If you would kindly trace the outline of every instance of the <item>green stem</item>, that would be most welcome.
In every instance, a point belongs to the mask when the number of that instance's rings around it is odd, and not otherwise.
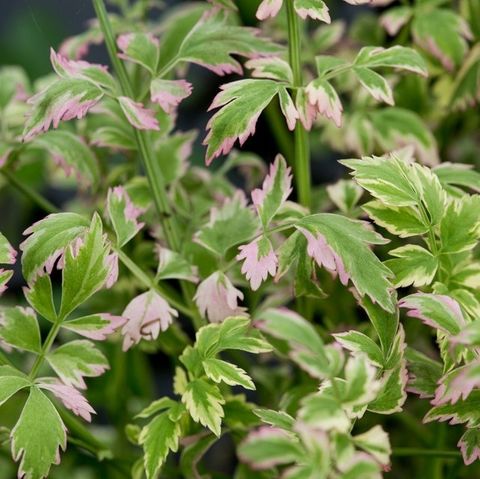
[[[174,292],[168,290],[157,283],[145,272],[126,254],[120,249],[114,249],[118,255],[120,260],[131,273],[141,282],[147,287],[156,291],[161,295],[166,298],[168,302],[182,313],[189,317],[193,317],[193,312],[182,303],[179,299],[174,296]]]
[[[48,213],[54,213],[59,211],[57,207],[37,193],[36,191],[25,185],[17,179],[13,173],[6,169],[2,169],[1,172],[3,176],[7,179],[10,184],[16,188],[32,201],[33,203],[37,205],[43,210]]]
[[[431,449],[426,449],[403,447],[394,448],[391,455],[395,457],[416,456],[432,457],[449,458],[456,458],[461,457],[461,452],[453,450]]]
[[[173,250],[180,251],[180,237],[178,225],[171,210],[166,191],[164,179],[157,160],[154,154],[147,132],[134,129],[134,133],[139,152],[145,169],[157,212],[165,234],[168,245]],[[103,0],[92,0],[94,8],[102,30],[109,56],[120,83],[122,92],[133,99],[133,90],[125,67],[118,57],[114,36],[110,23],[105,5]],[[193,290],[191,284],[181,282],[181,289],[188,306],[193,312],[193,323],[197,329],[205,323],[193,301]]]
[[[281,113],[280,113],[278,105],[273,102],[271,102],[266,109],[265,112],[268,122],[270,128],[281,152],[285,157],[290,165],[293,165],[294,151],[294,144],[292,143],[291,134],[286,127]]]
[[[309,144],[307,132],[301,123],[297,122],[294,133],[295,167],[295,175],[298,199],[301,204],[306,207],[310,207],[311,201],[311,185]],[[294,87],[303,87],[303,79],[300,50],[301,46],[300,30],[298,23],[298,17],[294,9],[293,0],[287,0],[286,4],[287,8],[289,60],[293,72],[294,82]]]
[[[51,328],[42,346],[41,352],[37,357],[34,363],[30,372],[29,376],[32,380],[36,378],[40,368],[42,365],[54,342],[63,322],[65,318],[59,316]]]

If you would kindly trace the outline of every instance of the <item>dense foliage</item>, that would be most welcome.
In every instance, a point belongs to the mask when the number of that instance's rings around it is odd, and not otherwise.
[[[477,171],[480,83],[480,6],[477,0],[445,1],[345,0],[363,11],[350,26],[335,18],[335,7],[320,0],[265,0],[255,3],[257,28],[246,26],[245,3],[226,0],[186,3],[151,14],[158,2],[110,0],[116,14],[108,13],[102,0],[92,0],[97,17],[83,34],[68,39],[49,55],[54,73],[32,84],[20,67],[0,68],[0,171],[4,188],[15,187],[42,215],[24,228],[22,244],[0,232],[0,294],[0,478],[26,478],[63,477],[348,479],[477,477],[480,454],[480,264],[477,245],[480,238],[480,175]],[[205,134],[176,127],[182,106],[206,77],[191,75],[191,65],[226,78],[212,102]],[[269,166],[255,154],[234,149],[254,135],[260,116],[271,125]],[[313,185],[311,156],[337,157],[345,177],[329,185]],[[51,202],[31,177],[41,172],[52,186],[76,192],[67,202]],[[86,61],[93,45],[106,45],[111,67]],[[20,264],[24,288],[7,288],[16,264]],[[193,162],[199,151],[198,134],[203,138],[206,167]]]

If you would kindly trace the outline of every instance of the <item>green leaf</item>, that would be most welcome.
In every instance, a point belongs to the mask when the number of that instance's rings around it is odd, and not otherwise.
[[[215,435],[210,434],[200,438],[196,441],[188,445],[183,449],[180,460],[180,467],[183,477],[194,478],[196,479],[201,477],[197,467],[200,461],[210,448],[218,439]]]
[[[368,408],[369,411],[379,414],[391,414],[402,411],[402,407],[407,397],[407,394],[405,389],[408,381],[408,372],[406,366],[406,361],[402,359],[398,363],[394,369],[385,372],[381,379],[381,387],[374,401],[369,403]]]
[[[237,138],[242,146],[248,137],[254,133],[257,120],[259,116],[278,92],[280,87],[277,82],[266,79],[244,79],[225,84],[221,87],[222,91],[215,97],[210,108],[221,108],[212,116],[207,125],[208,133],[203,143],[207,146],[206,159],[207,165],[211,163],[213,159],[223,154],[227,154],[232,148]]]
[[[159,262],[156,277],[157,280],[170,279],[179,279],[188,281],[197,282],[198,278],[197,267],[188,262],[181,254],[163,247],[158,247]]]
[[[345,382],[342,388],[341,399],[342,405],[348,407],[363,406],[367,404],[375,398],[379,389],[379,384],[375,379],[377,371],[369,362],[366,355],[361,354],[350,357],[345,366]],[[336,382],[336,379],[331,380]]]
[[[360,304],[365,310],[379,337],[385,360],[388,356],[393,346],[395,337],[399,323],[399,315],[397,307],[393,313],[387,312],[378,305],[373,303],[369,298],[365,297],[361,300]]]
[[[221,256],[225,254],[228,249],[238,244],[244,243],[251,239],[257,230],[258,226],[258,222],[250,209],[246,207],[246,202],[245,197],[241,194],[237,194],[232,198],[226,200],[220,209],[215,208],[211,210],[210,220],[206,225],[202,227],[195,237],[195,241],[211,251]]]
[[[438,59],[447,70],[451,71],[462,63],[467,52],[468,47],[465,38],[469,38],[471,35],[469,28],[464,19],[453,11],[445,9],[434,9],[426,13],[422,13],[415,15],[412,24],[412,33],[416,43]]]
[[[0,295],[5,291],[7,287],[6,285],[13,275],[13,270],[5,270],[0,268]]]
[[[118,186],[109,190],[107,200],[107,209],[109,217],[116,234],[118,246],[121,248],[133,238],[145,224],[137,222],[137,219],[144,211],[137,207],[131,200],[126,190],[122,186]]]
[[[347,213],[352,212],[357,205],[364,191],[352,180],[338,180],[335,184],[327,186],[326,190],[333,203],[340,209],[342,213]]]
[[[365,223],[334,214],[317,214],[304,217],[296,226],[307,230],[316,240],[322,239],[335,257],[336,267],[343,284],[350,278],[361,297],[367,294],[373,301],[377,302],[386,310],[393,311],[395,306],[395,300],[390,281],[391,273],[389,269],[383,265],[371,250],[369,244],[386,244],[386,240],[376,233],[366,228]],[[317,244],[312,242],[307,249],[310,255],[322,255]]]
[[[384,228],[389,232],[402,238],[426,234],[429,228],[422,218],[417,208],[410,206],[397,207],[393,206],[388,206],[379,201],[373,200],[361,206],[373,220],[375,223]]]
[[[257,416],[265,423],[270,425],[276,427],[290,431],[293,429],[295,423],[295,419],[287,413],[283,411],[278,411],[267,409],[256,409],[252,412]]]
[[[427,76],[428,72],[426,64],[422,57],[414,49],[397,45],[387,49],[376,47],[365,47],[361,49],[356,58],[354,64],[358,66],[371,68],[386,67],[409,71],[425,76]]]
[[[378,101],[382,101],[390,105],[394,105],[393,93],[391,88],[386,79],[371,69],[363,67],[355,67],[353,70],[358,80],[371,96]]]
[[[178,62],[184,61],[194,63],[207,68],[219,75],[230,73],[243,73],[240,64],[233,58],[232,54],[248,57],[257,56],[264,56],[280,52],[281,48],[277,45],[263,38],[259,37],[254,29],[230,24],[229,17],[225,12],[213,12],[209,15],[205,15],[190,29],[176,37],[177,51],[173,61]],[[160,51],[160,58],[162,58],[163,45]],[[166,60],[161,61],[161,67]]]
[[[347,432],[351,425],[351,423],[339,401],[334,395],[330,394],[330,390],[322,391],[308,396],[302,400],[301,407],[298,414],[300,419],[308,424],[327,431],[332,430],[343,432]]]
[[[443,374],[443,368],[440,362],[434,360],[422,353],[409,347],[406,350],[405,356],[407,360],[407,366],[409,373],[408,391],[420,395],[421,398],[433,397],[438,386],[438,383]]]
[[[251,432],[238,448],[238,454],[241,460],[249,464],[256,469],[270,469],[277,465],[287,464],[301,460],[303,453],[301,446],[295,436],[280,429],[270,428],[264,428],[257,431]]]
[[[480,430],[477,426],[477,428],[468,429],[462,436],[459,441],[458,444],[461,450],[465,465],[469,465],[479,458],[480,450]]]
[[[454,404],[449,403],[433,407],[426,415],[423,420],[426,424],[433,421],[449,421],[453,424],[461,424],[465,423],[467,427],[473,427],[478,426],[480,419],[480,391],[474,389],[466,399],[461,399]]]
[[[326,362],[327,358],[324,351],[324,345],[322,340],[313,326],[307,321],[295,312],[285,309],[276,309],[270,308],[261,312],[256,321],[256,326],[268,334],[274,337],[288,342],[294,348],[299,348],[306,349],[316,354]]]
[[[55,81],[30,99],[30,103],[32,107],[25,125],[23,136],[24,141],[28,141],[43,131],[47,131],[53,123],[53,127],[56,128],[60,120],[65,118],[70,119],[75,117],[80,118],[86,115],[87,111],[99,102],[105,93],[95,84],[88,80],[77,78],[62,78]]]
[[[419,194],[417,191],[417,186],[412,179],[413,168],[411,163],[398,156],[392,155],[385,157],[377,157],[373,156],[360,159],[345,160],[341,161],[342,164],[353,170],[352,174],[357,182],[375,197],[385,204],[393,207],[416,206],[418,202]]]
[[[30,305],[42,316],[50,322],[55,322],[57,315],[53,299],[52,283],[49,275],[42,275],[42,276],[38,276],[33,284],[23,290],[25,297]]]
[[[16,252],[10,244],[6,237],[0,232],[0,264],[14,264],[16,259]]]
[[[34,311],[30,308],[19,307],[5,308],[0,313],[0,338],[8,344],[18,349],[39,353],[41,350],[41,345],[40,332],[36,315]]]
[[[49,131],[35,138],[28,146],[42,149],[49,153],[54,162],[64,170],[67,176],[74,172],[78,181],[81,186],[91,185],[96,186],[98,183],[100,174],[97,160],[92,151],[80,137],[68,131]]]
[[[471,196],[464,196],[459,199],[452,199],[449,203],[440,224],[440,233],[441,249],[442,253],[457,253],[470,250],[474,248],[480,239],[480,195],[475,195]]]
[[[186,390],[182,396],[182,400],[194,421],[198,422],[207,427],[218,437],[221,435],[221,423],[224,413],[222,406],[225,401],[218,387],[209,383],[203,379],[199,378],[189,382],[187,386]]]
[[[290,168],[288,168],[285,160],[281,155],[277,155],[273,164],[271,164],[269,173],[266,177],[263,184],[262,189],[257,189],[252,192],[252,199],[264,228],[268,227],[271,221],[280,208],[285,202],[291,191],[291,181]]]
[[[212,324],[201,328],[197,333],[195,346],[201,356],[205,358],[213,357],[223,350],[231,349],[244,351],[252,353],[257,353],[268,352],[272,350],[271,346],[261,337],[258,330],[250,327],[250,322],[249,318],[243,317],[231,317],[226,319],[221,324]]]
[[[371,455],[383,465],[388,465],[390,462],[391,448],[388,434],[383,430],[381,426],[377,425],[370,429],[364,433],[354,436],[353,441],[356,446],[364,450]]]
[[[76,340],[65,344],[57,348],[48,354],[46,358],[51,367],[59,376],[65,384],[84,389],[86,386],[83,377],[95,377],[100,375],[109,368],[107,359],[101,351],[97,349],[91,341],[85,340]]]
[[[337,333],[333,335],[337,342],[342,345],[346,349],[355,353],[364,353],[368,358],[371,363],[378,367],[382,367],[384,363],[382,350],[380,348],[371,338],[358,331],[352,330],[344,333]]]
[[[252,70],[251,76],[255,78],[264,78],[281,81],[289,84],[293,84],[293,73],[290,64],[286,61],[278,57],[267,57],[263,58],[254,58],[249,60],[245,63],[245,67]]]
[[[34,224],[23,233],[30,236],[19,246],[23,252],[22,259],[23,274],[27,281],[31,282],[40,274],[44,267],[50,273],[53,268],[55,260],[61,255],[69,243],[79,236],[83,234],[89,225],[88,220],[82,216],[75,213],[59,213],[49,215],[43,219]]]
[[[447,334],[454,335],[458,334],[465,324],[465,319],[464,319],[460,308],[457,302],[448,296],[423,293],[415,293],[404,298],[399,302],[399,306],[409,310],[408,315],[420,319],[426,324],[434,328],[439,329]]]
[[[325,3],[321,0],[294,0],[294,7],[297,14],[303,19],[309,17],[313,19],[322,21],[328,24],[331,20],[330,19],[329,10]]]
[[[398,107],[392,107],[371,111],[368,115],[372,123],[372,128],[375,141],[383,151],[392,151],[396,149],[402,148],[407,144],[415,149],[415,154],[422,163],[430,165],[436,165],[439,161],[436,140],[420,116],[409,110]]]
[[[147,418],[161,411],[170,410],[174,406],[178,404],[177,402],[167,397],[163,397],[153,402],[152,403],[135,416],[135,418]]]
[[[433,171],[437,176],[444,187],[453,186],[461,186],[475,191],[476,192],[480,192],[480,173],[474,169],[473,165],[444,162],[434,168]]]
[[[0,366],[0,406],[10,399],[14,394],[22,389],[31,385],[31,380],[22,373],[11,366],[6,365],[4,366]]]
[[[399,259],[386,260],[385,265],[392,270],[395,276],[394,287],[404,287],[412,285],[418,287],[431,284],[438,268],[438,262],[437,258],[424,248],[416,245],[406,245],[390,251],[389,254]]]
[[[182,432],[181,421],[172,421],[169,416],[167,411],[156,417],[142,429],[139,438],[139,443],[143,446],[144,452],[144,465],[146,474],[148,479],[152,479],[157,478],[168,454],[170,451],[175,452],[178,450],[179,440]]]
[[[30,479],[42,479],[48,476],[52,464],[58,464],[60,460],[60,449],[66,449],[66,429],[57,411],[49,399],[36,387],[32,385],[29,396],[16,425],[12,431],[12,454],[15,461],[20,462],[18,476]]]
[[[203,361],[203,365],[206,375],[212,380],[217,383],[223,382],[229,385],[240,385],[247,389],[255,390],[255,386],[251,378],[244,370],[232,364],[222,360],[213,358],[208,358]]]
[[[136,32],[122,35],[117,40],[117,44],[122,52],[118,55],[122,59],[136,63],[147,69],[150,73],[155,74],[157,66],[159,54],[158,40],[153,35],[141,32]]]
[[[110,249],[106,242],[100,217],[95,213],[90,226],[80,243],[76,242],[72,243],[66,248],[64,256],[64,264],[62,282],[62,296],[60,312],[60,316],[64,318],[95,293],[104,286],[108,278],[110,268],[107,261],[107,257]]]
[[[480,99],[480,44],[476,44],[470,51],[466,59],[464,60],[460,70],[455,80],[450,99],[448,103],[450,105],[455,109],[465,109],[469,107],[473,107]]]

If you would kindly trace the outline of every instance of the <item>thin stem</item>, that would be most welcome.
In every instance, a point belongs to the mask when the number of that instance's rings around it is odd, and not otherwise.
[[[144,165],[157,212],[169,247],[180,252],[180,237],[178,225],[172,213],[166,191],[165,182],[157,160],[152,149],[148,134],[144,131],[140,131],[134,128],[134,133],[139,152]],[[114,36],[110,23],[105,5],[103,0],[92,0],[94,8],[104,36],[107,49],[114,69],[119,79],[122,91],[129,97],[133,97],[133,90],[125,67],[118,57]],[[187,303],[193,314],[192,320],[196,329],[206,323],[199,313],[193,300],[193,290],[191,284],[181,282],[181,289]]]
[[[310,151],[307,132],[301,123],[297,122],[294,133],[295,167],[295,173],[297,193],[300,202],[303,206],[310,207],[311,199]],[[289,61],[293,72],[294,80],[294,87],[303,87],[303,80],[300,51],[301,45],[300,32],[298,22],[298,17],[294,9],[293,0],[286,1],[287,11],[289,50]]]
[[[51,328],[42,346],[41,352],[37,357],[34,363],[30,372],[29,376],[32,380],[36,378],[38,372],[50,350],[61,328],[61,326],[65,318],[59,316]]]
[[[54,213],[59,211],[57,207],[50,202],[35,191],[18,180],[13,173],[6,169],[2,169],[1,172],[3,176],[7,179],[10,184],[16,188],[27,197],[35,204],[43,210],[48,213]]]
[[[174,293],[168,290],[157,283],[145,272],[138,266],[135,263],[129,256],[120,249],[114,249],[118,255],[120,260],[131,273],[141,282],[147,287],[156,291],[161,295],[166,298],[168,302],[182,313],[189,317],[193,317],[193,312],[188,308],[178,299],[174,295]]]
[[[426,449],[403,447],[393,448],[392,456],[400,457],[411,456],[439,457],[442,458],[456,458],[461,457],[461,452],[453,450],[431,449]]]
[[[271,102],[268,106],[265,111],[269,126],[281,152],[286,158],[288,163],[294,166],[293,164],[294,152],[294,143],[293,145],[291,134],[286,127],[279,109],[278,104]]]

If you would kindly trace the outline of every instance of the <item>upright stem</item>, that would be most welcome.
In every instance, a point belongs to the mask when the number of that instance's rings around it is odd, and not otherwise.
[[[158,163],[155,158],[148,134],[144,131],[134,130],[135,138],[145,169],[157,212],[163,228],[168,245],[174,250],[180,251],[180,237],[178,225],[172,213],[166,192],[165,182]],[[107,49],[114,69],[118,77],[123,93],[129,97],[133,97],[133,90],[125,67],[118,57],[114,36],[110,23],[105,5],[103,0],[92,0],[94,8],[104,36]],[[197,329],[205,323],[198,310],[193,300],[193,292],[192,285],[181,281],[181,289],[189,308],[193,313],[192,321]]]
[[[310,156],[308,138],[307,132],[301,123],[297,122],[294,133],[295,147],[295,162],[294,162],[297,193],[299,201],[303,206],[310,207],[311,203],[311,186],[310,163]],[[301,40],[297,14],[294,9],[293,0],[287,0],[286,4],[287,10],[289,50],[289,60],[293,73],[295,87],[303,87],[303,80],[301,60]]]

